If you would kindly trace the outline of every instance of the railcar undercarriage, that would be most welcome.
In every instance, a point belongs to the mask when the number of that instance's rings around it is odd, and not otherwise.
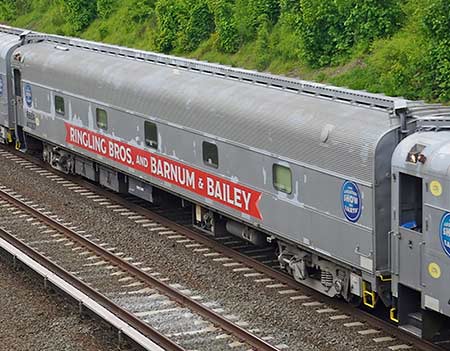
[[[297,281],[330,297],[340,296],[349,301],[353,295],[361,296],[361,278],[349,270],[309,252],[300,249],[291,245],[279,241],[279,253],[278,258],[281,268],[285,269]]]

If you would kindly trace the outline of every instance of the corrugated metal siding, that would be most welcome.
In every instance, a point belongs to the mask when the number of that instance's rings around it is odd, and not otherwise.
[[[373,109],[359,107],[223,79],[173,69],[157,65],[109,56],[72,48],[68,51],[55,50],[54,45],[39,43],[18,49],[24,54],[26,67],[24,78],[106,103],[150,116],[259,149],[302,163],[366,182],[373,183],[374,153],[378,139],[388,130],[397,125],[397,121],[390,119],[387,112]],[[325,145],[320,139],[323,128],[328,125],[334,126],[328,141]]]
[[[419,104],[409,106],[409,115],[419,118],[441,118],[439,117],[446,118],[450,118],[450,106],[447,106],[439,104],[423,104],[419,103]]]
[[[18,43],[19,37],[17,36],[0,32],[0,70],[4,75],[6,72],[5,58],[7,54],[7,53],[11,47]]]

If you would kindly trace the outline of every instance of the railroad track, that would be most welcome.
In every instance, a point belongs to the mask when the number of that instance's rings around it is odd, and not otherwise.
[[[4,186],[0,186],[0,225],[9,231],[1,230],[0,234],[2,247],[16,257],[25,257],[21,260],[26,264],[32,260],[63,280],[81,294],[87,295],[93,300],[133,328],[134,333],[128,332],[129,337],[149,350],[184,350],[210,347],[215,350],[227,350],[232,346],[234,350],[246,350],[250,348],[258,350],[276,351],[278,348],[207,307],[207,303],[198,301],[182,288],[167,284],[153,276],[150,268],[141,266],[138,262],[131,263],[126,257],[122,258],[114,253],[114,249],[100,246],[91,241],[70,223],[63,223],[43,208]],[[150,344],[148,340],[154,340],[162,349]],[[146,342],[141,342],[142,335],[147,338]],[[28,264],[33,269],[36,265]]]
[[[242,274],[244,279],[251,279],[255,282],[271,292],[276,291],[282,297],[302,306],[314,309],[317,313],[329,316],[330,324],[337,323],[343,324],[348,331],[356,336],[364,335],[373,343],[386,343],[386,350],[404,350],[409,349],[432,350],[446,350],[440,346],[434,345],[403,332],[387,322],[337,300],[328,298],[295,282],[291,277],[274,268],[275,263],[266,261],[273,261],[273,257],[254,257],[264,255],[257,252],[247,252],[255,249],[233,237],[223,237],[216,240],[177,223],[143,206],[142,202],[138,200],[130,201],[130,198],[124,198],[83,180],[58,176],[54,171],[36,166],[36,160],[32,160],[28,157],[4,151],[6,156],[14,161],[62,185],[98,205],[104,206],[106,210],[112,211],[142,226],[151,228],[157,234],[191,249],[194,253],[210,259],[214,263],[227,267],[237,274]],[[155,210],[166,215],[165,210],[159,209]],[[168,213],[172,217],[178,217],[177,213]],[[154,222],[158,225],[152,227]]]
[[[315,308],[317,313],[330,315],[330,323],[336,322],[343,323],[348,328],[357,329],[356,334],[365,335],[374,343],[400,342],[385,348],[392,351],[416,349],[430,351],[448,351],[450,347],[439,346],[406,333],[399,329],[392,323],[337,299],[332,299],[325,296],[296,282],[293,278],[280,269],[276,256],[265,248],[259,248],[232,235],[213,238],[185,224],[184,212],[179,209],[171,209],[157,208],[137,198],[128,196],[124,197],[82,180],[78,183],[86,189],[112,201],[121,209],[128,209],[131,217],[138,215],[158,223],[165,229],[160,235],[192,249],[194,253],[201,254],[215,262],[230,268],[234,272],[242,274],[244,278],[249,278],[260,284],[270,291],[276,290],[279,295],[288,297],[293,302],[300,302],[302,306]],[[347,322],[350,317],[359,320],[358,322]]]

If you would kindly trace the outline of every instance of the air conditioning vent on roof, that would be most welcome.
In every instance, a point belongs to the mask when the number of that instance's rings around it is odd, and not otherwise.
[[[62,51],[69,51],[69,48],[64,46],[58,45],[57,46],[56,44],[55,49]]]
[[[326,143],[328,140],[331,133],[334,129],[335,126],[330,124],[326,124],[323,128],[321,134],[320,139],[322,143]]]

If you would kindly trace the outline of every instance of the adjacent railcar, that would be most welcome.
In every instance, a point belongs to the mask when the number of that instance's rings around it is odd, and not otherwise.
[[[42,151],[43,158],[60,171],[81,175],[116,191],[133,194],[151,202],[163,191],[193,203],[193,224],[212,235],[233,234],[259,245],[276,245],[280,264],[299,281],[329,296],[339,296],[373,308],[380,299],[390,310],[392,318],[409,331],[427,338],[443,337],[450,314],[446,299],[450,298],[445,286],[448,280],[449,224],[445,197],[449,182],[445,144],[450,137],[444,130],[449,124],[450,109],[440,106],[416,104],[403,100],[162,55],[39,33],[23,34],[18,46],[10,48],[4,60],[9,97],[7,130],[14,129],[16,146],[22,150],[33,149]],[[0,26],[0,45],[8,46],[9,38],[1,36],[7,30]],[[441,252],[435,235],[440,232]]]
[[[391,235],[392,259],[392,291],[398,311],[398,318],[402,328],[426,339],[449,340],[448,319],[444,316],[450,316],[450,200],[450,133],[447,122],[422,121],[417,132],[404,139],[397,148],[392,158],[392,231]],[[448,111],[444,115],[448,117]]]
[[[10,103],[10,99],[13,95],[11,77],[11,55],[14,49],[20,45],[21,41],[19,33],[21,32],[13,29],[3,32],[0,31],[0,143],[12,142],[12,130],[14,130],[14,114],[13,107]]]

